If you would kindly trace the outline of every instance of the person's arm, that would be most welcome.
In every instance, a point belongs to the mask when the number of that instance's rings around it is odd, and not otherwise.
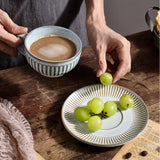
[[[1,51],[10,55],[16,55],[17,51],[17,49],[16,49],[23,41],[19,38],[14,35],[26,33],[27,32],[27,28],[19,26],[13,22],[10,18],[7,13],[0,9],[0,51]]]
[[[106,24],[104,13],[104,4],[103,0],[86,0],[86,6],[87,10],[86,23],[88,37],[90,44],[96,53],[97,61],[97,75],[98,77],[107,71],[112,73],[113,75],[113,82],[115,82],[121,78],[127,73],[130,71],[131,67],[130,46],[130,42],[125,38],[111,29]],[[109,53],[113,59],[114,60],[114,64],[113,65],[110,63],[106,61],[106,53]]]

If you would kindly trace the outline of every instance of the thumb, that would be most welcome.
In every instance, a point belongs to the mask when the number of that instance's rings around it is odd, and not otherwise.
[[[16,35],[17,34],[21,34],[26,33],[28,29],[25,27],[20,26],[14,23],[11,19],[6,12],[5,12],[1,10],[1,12],[3,12],[3,14],[0,14],[0,16],[1,24],[11,33]]]
[[[101,52],[97,52],[97,77],[100,77],[102,74],[106,72],[107,67],[106,58],[106,53],[103,51],[99,51]]]

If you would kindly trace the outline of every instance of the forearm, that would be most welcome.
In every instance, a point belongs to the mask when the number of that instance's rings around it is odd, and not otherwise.
[[[86,0],[87,15],[86,16],[86,24],[90,24],[95,23],[105,24],[106,22],[105,23],[104,8],[104,1],[102,0]]]

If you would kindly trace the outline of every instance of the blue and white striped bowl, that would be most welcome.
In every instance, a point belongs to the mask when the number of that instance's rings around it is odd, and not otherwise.
[[[58,77],[62,76],[66,73],[72,70],[77,64],[80,58],[82,49],[82,44],[80,38],[73,32],[72,31],[62,27],[56,26],[42,26],[44,27],[40,27],[33,30],[28,34],[17,35],[21,38],[24,39],[24,45],[20,45],[22,46],[18,47],[18,51],[26,57],[27,61],[33,69],[40,73],[40,74],[45,76],[48,77]],[[76,46],[77,50],[76,54],[72,57],[68,59],[61,61],[50,61],[42,59],[36,56],[30,52],[30,47],[33,42],[46,35],[50,35],[51,34],[56,35],[67,38],[68,39],[72,41]]]

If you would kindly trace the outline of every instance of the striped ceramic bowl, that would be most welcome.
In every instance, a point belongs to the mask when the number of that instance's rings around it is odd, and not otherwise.
[[[82,49],[82,44],[80,38],[73,32],[72,31],[62,27],[56,26],[43,26],[33,30],[28,34],[17,35],[24,40],[24,45],[22,45],[19,47],[18,48],[19,52],[25,56],[27,60],[31,67],[42,75],[46,76],[47,77],[59,77],[72,70],[77,64],[80,58],[81,53]],[[50,61],[42,59],[36,56],[29,51],[30,47],[33,42],[46,35],[50,35],[51,34],[57,35],[63,37],[64,37],[70,40],[75,44],[77,49],[76,54],[72,57],[68,59],[61,61]]]

